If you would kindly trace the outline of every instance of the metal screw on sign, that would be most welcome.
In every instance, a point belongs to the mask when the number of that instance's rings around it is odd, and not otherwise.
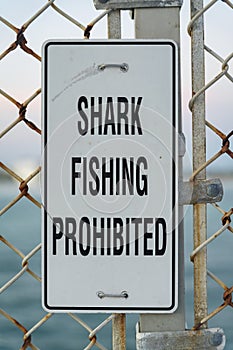
[[[115,63],[112,63],[108,64],[104,64],[98,65],[98,70],[102,71],[106,69],[107,68],[121,68],[119,69],[123,72],[127,72],[129,68],[128,64],[126,63],[119,64]]]
[[[102,299],[107,297],[110,298],[123,298],[127,299],[128,297],[128,293],[127,291],[123,291],[119,294],[109,294],[103,292],[103,291],[99,291],[96,293],[99,298]]]

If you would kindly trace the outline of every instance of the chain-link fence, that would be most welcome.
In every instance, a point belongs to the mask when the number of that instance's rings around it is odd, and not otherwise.
[[[61,2],[53,0],[35,2],[29,6],[29,1],[19,2],[4,2],[0,19],[1,33],[0,55],[1,59],[1,85],[0,90],[1,116],[1,139],[3,152],[1,166],[2,191],[1,202],[2,227],[1,234],[1,333],[1,349],[19,349],[58,348],[61,343],[63,348],[111,348],[111,329],[110,325],[116,316],[84,315],[80,317],[76,314],[59,315],[47,314],[41,310],[40,301],[40,212],[39,176],[40,172],[39,160],[40,148],[40,67],[41,63],[40,48],[43,42],[49,38],[74,38],[107,37],[107,17],[111,14],[111,10],[96,12],[91,1],[81,5],[71,1]],[[193,84],[193,96],[189,104],[193,117],[193,157],[194,171],[190,178],[191,182],[206,179],[205,169],[220,168],[222,159],[228,157],[229,161],[224,163],[223,175],[232,170],[233,153],[230,147],[230,138],[233,134],[230,121],[232,117],[226,107],[232,103],[231,98],[233,77],[231,72],[232,50],[231,43],[232,23],[232,2],[225,0],[221,2],[216,0],[208,2],[203,6],[201,2],[195,0],[191,2],[191,20],[188,26],[192,44]],[[194,249],[190,257],[194,265],[194,306],[195,320],[193,328],[198,329],[206,325],[209,320],[228,306],[233,306],[232,297],[232,280],[223,281],[215,272],[215,268],[218,264],[218,255],[214,261],[214,266],[207,270],[206,248],[211,249],[214,239],[233,231],[231,223],[232,208],[224,207],[224,200],[221,206],[212,204],[220,220],[215,232],[206,237],[206,208],[204,204],[194,204]],[[220,305],[207,313],[207,302],[206,274],[223,288],[223,301],[218,293],[215,298]],[[213,153],[206,162],[205,140],[206,126],[220,139],[219,148],[215,153],[211,143],[209,148]],[[209,29],[219,35],[221,50],[214,42],[208,45]],[[231,23],[217,23],[220,11],[228,13],[226,17]],[[214,59],[220,66],[215,74],[210,68]],[[208,25],[204,32],[203,17],[205,15]],[[131,30],[132,24],[126,24],[126,32]],[[221,116],[212,116],[217,108]],[[231,261],[224,261],[227,269]],[[133,341],[129,343],[129,348],[134,348]],[[95,20],[88,19],[93,12]],[[57,319],[56,323],[52,324],[53,317]],[[217,253],[224,256],[224,250]],[[188,17],[183,20],[188,24]],[[132,21],[128,15],[127,22]],[[202,41],[205,31],[206,39]],[[228,237],[230,246],[232,238]],[[213,104],[214,108],[208,108]]]
[[[232,172],[232,163],[233,153],[230,148],[230,138],[233,134],[231,127],[229,111],[225,110],[228,115],[217,119],[218,125],[229,128],[225,133],[217,127],[213,125],[214,123],[211,118],[211,114],[215,115],[217,110],[222,111],[222,106],[232,91],[232,85],[227,82],[232,83],[233,79],[230,68],[233,55],[232,50],[232,45],[227,45],[227,39],[228,33],[223,23],[218,26],[218,37],[225,37],[224,44],[224,48],[220,45],[216,36],[214,41],[208,33],[215,30],[216,22],[209,18],[211,11],[215,12],[217,21],[217,13],[221,11],[219,1],[211,1],[203,5],[203,1],[191,1],[191,20],[188,26],[188,32],[191,38],[192,76],[192,82],[193,96],[189,103],[189,107],[192,112],[193,124],[193,173],[190,179],[191,182],[205,179],[208,172],[208,168],[211,164],[215,165],[218,158],[223,158],[225,154],[229,160],[228,170]],[[233,233],[231,222],[232,208],[221,209],[217,204],[213,204],[214,208],[218,210],[221,215],[219,218],[221,226],[217,226],[216,231],[207,236],[206,205],[196,204],[193,211],[194,221],[194,249],[191,255],[191,260],[194,264],[194,306],[195,324],[193,328],[207,327],[207,321],[213,317],[228,306],[233,306],[232,301],[232,280],[224,282],[212,272],[208,270],[207,247],[208,245],[208,252],[211,252],[211,243],[222,234],[226,234],[227,230]],[[208,305],[207,275],[222,287],[224,291],[222,304],[208,313]],[[206,161],[206,126],[221,139],[218,151],[214,154]],[[210,73],[208,69],[211,63],[207,55],[221,63],[216,74]],[[232,10],[233,4],[229,1],[225,1],[220,4],[224,7],[223,11],[228,11],[232,18]],[[209,105],[216,91],[219,97],[218,101],[215,105],[215,111],[210,111]],[[218,260],[216,255],[214,262],[213,270],[219,264]],[[224,20],[230,20],[230,17],[224,16]],[[220,90],[218,84],[221,80],[222,84]],[[225,165],[225,172],[227,172],[227,165]],[[224,89],[224,83],[228,84]],[[224,255],[224,251],[219,253]]]

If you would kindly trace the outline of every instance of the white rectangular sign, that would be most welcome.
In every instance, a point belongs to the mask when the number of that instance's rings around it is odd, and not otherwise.
[[[177,156],[177,49],[172,41],[93,41],[52,41],[45,43],[43,51],[43,205],[43,305],[46,310],[58,312],[74,311],[83,312],[134,312],[171,313],[177,308],[177,246],[178,189]]]

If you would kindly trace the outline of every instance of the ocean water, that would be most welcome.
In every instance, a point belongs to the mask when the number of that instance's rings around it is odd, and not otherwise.
[[[26,273],[20,278],[0,296],[0,307],[18,321],[28,330],[42,318],[46,315],[41,306],[41,284]],[[40,224],[40,210],[25,198],[24,198],[0,218],[1,226],[1,235],[18,248],[25,255],[41,241]],[[40,350],[64,350],[83,349],[89,344],[87,331],[65,314],[55,314],[32,335],[32,341]],[[233,286],[232,259],[233,234],[226,230],[221,236],[208,246],[208,269],[218,276],[229,287]],[[185,252],[186,320],[188,329],[193,326],[193,287],[192,264],[189,259],[192,248],[192,214],[191,207],[185,207]],[[23,343],[23,332],[0,314],[0,350],[19,350]],[[0,287],[20,270],[21,258],[0,241]],[[229,350],[233,348],[233,308],[228,306],[209,322],[209,327],[220,327],[224,329],[227,339],[227,343],[225,349]],[[223,290],[212,280],[208,278],[208,306],[210,312],[222,303]],[[6,205],[17,193],[17,184],[6,182],[1,185],[0,208]],[[127,314],[127,350],[135,349],[135,326],[139,316]],[[214,234],[221,226],[221,215],[212,206],[208,206],[208,235]],[[231,178],[223,181],[225,195],[220,207],[227,211],[232,207],[233,189]],[[102,329],[97,335],[97,340],[108,349],[111,349],[111,323]],[[108,315],[98,314],[79,314],[79,317],[94,329]],[[40,276],[41,254],[39,250],[30,260],[29,267]],[[37,189],[32,187],[30,192],[40,199]]]

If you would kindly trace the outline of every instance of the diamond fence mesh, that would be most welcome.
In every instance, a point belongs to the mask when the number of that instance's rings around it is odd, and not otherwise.
[[[225,168],[225,173],[232,170],[232,163],[233,153],[230,147],[230,139],[233,134],[231,129],[229,112],[225,111],[228,115],[225,117],[215,119],[216,110],[222,110],[221,106],[226,102],[232,91],[232,84],[231,61],[233,55],[232,50],[232,46],[227,44],[229,26],[219,25],[217,35],[212,40],[210,32],[216,32],[216,25],[214,17],[217,21],[218,15],[221,11],[228,13],[223,19],[232,18],[232,3],[229,1],[224,2],[212,1],[208,2],[203,5],[202,1],[191,1],[191,20],[188,25],[188,32],[191,38],[192,78],[193,95],[189,103],[189,107],[192,113],[193,125],[193,173],[189,181],[203,180],[210,169],[217,165],[217,160],[222,161],[224,156],[228,157],[228,167],[226,163],[222,163]],[[198,204],[194,206],[194,249],[190,256],[191,260],[194,264],[194,308],[195,324],[193,329],[198,329],[201,327],[207,327],[207,321],[212,318],[221,311],[228,306],[232,307],[232,281],[228,281],[229,285],[224,282],[212,272],[208,270],[210,264],[207,254],[207,245],[208,247],[208,256],[211,252],[212,242],[221,235],[226,235],[228,230],[232,233],[231,219],[232,208],[221,209],[216,203],[212,206],[221,213],[220,220],[220,225],[211,233],[209,237],[206,234],[207,221],[206,216],[206,206]],[[223,288],[223,299],[219,306],[212,310],[208,313],[207,309],[208,303],[207,283],[206,278],[207,275],[220,286]],[[207,161],[205,152],[206,144],[206,127],[213,132],[220,141],[217,152],[211,155]],[[212,66],[212,59],[217,61],[221,66],[217,68],[215,73],[209,71]],[[218,257],[216,256],[214,266],[210,266],[211,271],[218,266]],[[220,43],[218,38],[225,36],[224,46]],[[229,128],[224,134],[221,125]],[[219,96],[218,101],[213,101],[213,96]],[[210,108],[211,104],[215,104],[215,110]],[[215,122],[220,126],[216,127]],[[212,140],[210,135],[211,142],[217,142]],[[214,148],[209,147],[210,150]]]
[[[99,26],[107,34],[106,18],[112,10],[98,12],[94,10],[92,0],[82,4],[60,1],[37,1],[32,5],[26,0],[19,2],[13,1],[6,4],[2,12],[4,16],[0,17],[1,37],[0,50],[1,68],[1,84],[0,88],[1,118],[2,162],[0,162],[2,183],[1,212],[2,220],[1,239],[1,324],[1,349],[19,349],[59,348],[60,338],[67,344],[67,349],[72,349],[71,338],[75,348],[89,349],[94,348],[104,349],[111,348],[111,323],[115,315],[103,316],[80,316],[76,314],[56,315],[42,311],[40,304],[40,251],[41,247],[40,236],[40,205],[39,185],[40,163],[39,156],[41,131],[40,126],[40,67],[41,63],[40,50],[43,41],[49,38],[63,37],[88,39],[95,34],[95,29]],[[199,37],[205,34],[204,51],[207,82],[194,92],[188,105],[195,119],[195,106],[199,105],[201,99],[206,96],[207,119],[203,116],[206,127],[215,134],[218,149],[208,160],[195,167],[189,181],[196,181],[205,169],[213,168],[218,161],[218,167],[223,158],[227,158],[232,171],[233,152],[230,147],[230,139],[233,134],[230,114],[225,107],[231,99],[233,78],[232,69],[232,2],[227,0],[221,1],[214,0],[206,3],[202,8],[195,10],[195,1],[191,1],[192,18],[188,25],[188,32],[193,43],[195,30],[199,29]],[[219,259],[216,255],[215,264],[202,272],[206,274],[222,288],[222,294],[215,295],[220,304],[207,314],[203,313],[195,318],[193,329],[198,329],[206,325],[208,321],[227,307],[233,307],[232,296],[232,280],[223,280],[214,272]],[[224,206],[224,202],[220,205],[212,204],[220,223],[214,232],[205,240],[197,243],[191,255],[191,260],[198,269],[204,269],[196,263],[198,256],[208,247],[209,251],[216,238],[233,232],[231,221],[233,209]],[[220,116],[211,118],[211,103],[221,105],[226,117]],[[214,22],[221,11],[226,11],[228,21],[231,17],[231,23],[219,26]],[[208,30],[216,31],[221,40],[208,44]],[[34,154],[34,169],[25,166],[25,154]],[[200,31],[199,22],[205,15],[208,24],[204,34],[204,26]],[[207,69],[213,60],[217,62],[216,73]],[[56,332],[50,328],[51,318],[57,318]],[[194,130],[193,152],[198,152],[198,144]],[[101,341],[101,332],[103,328],[107,331],[108,340]],[[12,179],[11,190],[8,190],[5,179]],[[88,20],[87,12],[96,14],[93,20]],[[198,52],[194,51],[192,55],[193,63],[197,58]],[[199,80],[198,74],[194,73],[193,80]],[[28,216],[33,216],[35,221],[31,222]],[[218,100],[213,102],[213,96],[218,96]],[[205,288],[201,280],[199,288]],[[222,125],[229,127],[224,132]],[[229,265],[230,261],[225,261],[225,266]],[[229,245],[233,238],[229,236]],[[217,48],[220,41],[221,50]],[[28,301],[25,305],[25,295]],[[188,24],[188,17],[184,20]],[[57,343],[53,342],[57,337]],[[223,250],[220,254],[225,255]],[[4,256],[8,257],[6,262]]]

